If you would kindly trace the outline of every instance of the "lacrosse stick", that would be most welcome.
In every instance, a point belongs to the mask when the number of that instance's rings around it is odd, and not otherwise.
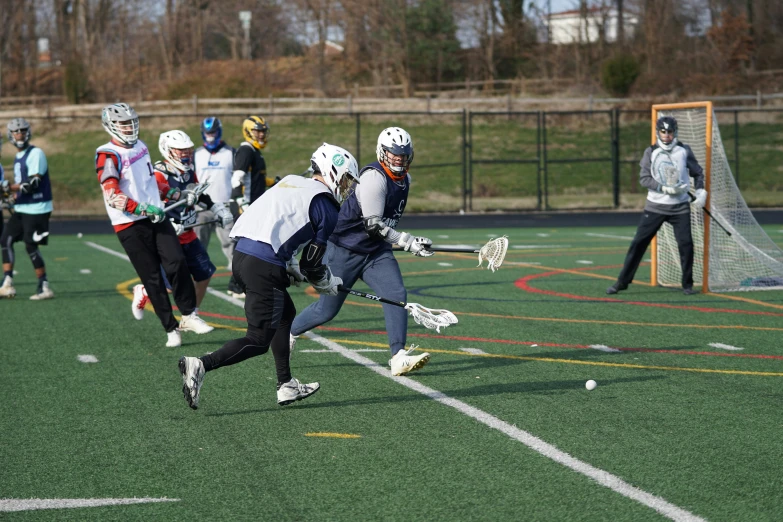
[[[435,252],[451,252],[474,253],[478,253],[479,268],[485,258],[488,262],[488,268],[494,272],[500,267],[506,255],[509,243],[506,235],[491,240],[484,245],[480,249],[476,250],[469,248],[442,246],[443,247],[428,247],[428,250]]]
[[[713,222],[717,224],[728,236],[732,236],[732,233],[718,221],[706,207],[706,205],[701,207],[704,212],[713,220]],[[690,192],[688,192],[691,202],[695,202],[696,198],[694,194]]]
[[[418,324],[422,324],[425,328],[434,329],[439,333],[440,328],[445,328],[451,324],[455,324],[459,321],[456,316],[448,310],[440,309],[431,309],[416,303],[407,303],[390,300],[379,296],[358,291],[339,285],[337,289],[341,292],[368,299],[400,307],[406,309]]]
[[[209,186],[209,182],[195,185],[192,191],[197,197],[203,194]],[[174,209],[184,205],[187,203],[187,198],[183,198],[175,203],[164,208],[163,211],[167,212]]]
[[[212,220],[201,223],[197,223],[192,225],[189,225],[182,228],[185,230],[187,230],[201,226],[206,225],[217,223],[220,223],[221,220],[217,219],[216,220]]]

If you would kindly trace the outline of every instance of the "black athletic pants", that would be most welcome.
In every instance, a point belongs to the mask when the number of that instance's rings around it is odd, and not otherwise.
[[[296,314],[295,306],[287,290],[289,278],[285,268],[235,250],[232,262],[233,275],[246,294],[244,307],[248,325],[245,337],[229,341],[216,351],[201,357],[206,371],[238,363],[250,358],[266,353],[271,347],[275,362],[278,383],[291,381],[289,336],[292,322]]]
[[[196,299],[195,288],[186,262],[185,256],[171,222],[167,219],[154,225],[148,218],[136,222],[131,226],[116,233],[119,239],[146,290],[150,301],[165,330],[169,332],[177,328],[179,324],[173,315],[171,305],[160,269],[161,265],[171,285],[174,300],[183,315],[190,315],[196,307]]]
[[[669,215],[659,214],[645,210],[635,236],[630,246],[622,269],[617,281],[622,285],[627,285],[631,283],[648,246],[664,222],[668,222],[672,225],[679,252],[682,272],[682,286],[685,290],[693,287],[693,273],[694,251],[691,229],[691,217],[689,212],[683,214]]]

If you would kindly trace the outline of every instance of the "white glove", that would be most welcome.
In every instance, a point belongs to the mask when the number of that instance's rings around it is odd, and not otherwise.
[[[233,217],[230,211],[226,206],[221,203],[216,203],[209,209],[214,213],[216,218],[220,220],[218,224],[221,228],[225,228],[231,226],[233,222]]]
[[[326,274],[323,279],[311,283],[314,289],[320,294],[335,296],[339,294],[338,288],[343,282],[341,278],[332,275],[331,271],[327,265],[326,270]]]
[[[305,276],[301,273],[299,265],[299,261],[294,256],[286,265],[286,270],[289,275],[290,282],[291,286],[299,287],[301,282],[306,281]]]
[[[708,194],[707,190],[701,189],[697,189],[695,193],[695,199],[692,204],[698,208],[702,208],[705,206]]]
[[[679,183],[673,187],[665,186],[661,186],[661,192],[668,195],[680,195],[688,191],[689,185],[684,183]]]
[[[426,237],[414,236],[404,231],[396,243],[405,250],[410,252],[417,256],[424,257],[432,256],[435,253],[427,249],[432,245],[432,241]]]
[[[231,184],[232,188],[237,188],[242,185],[244,176],[245,176],[245,172],[241,170],[237,170],[232,173]]]
[[[187,189],[181,191],[180,195],[179,200],[185,199],[187,201],[184,206],[190,207],[194,206],[198,200],[199,195]]]
[[[174,228],[176,235],[178,236],[182,235],[185,231],[183,223],[179,223],[172,221],[172,224]]]

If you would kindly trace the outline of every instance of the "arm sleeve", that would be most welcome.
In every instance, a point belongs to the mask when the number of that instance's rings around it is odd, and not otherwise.
[[[685,146],[687,153],[686,167],[687,167],[690,176],[694,178],[694,185],[695,189],[703,189],[705,185],[705,178],[702,167],[699,164],[692,150],[689,146]]]
[[[651,171],[651,161],[652,147],[648,147],[645,151],[640,163],[640,184],[646,188],[653,191],[660,192],[660,185],[653,177]]]
[[[118,196],[120,200],[125,199],[127,200],[122,210],[129,213],[133,213],[138,206],[138,202],[124,195],[119,186],[119,174],[117,170],[119,163],[118,157],[110,153],[98,153],[96,156],[96,173],[104,194],[104,199],[108,202]]]
[[[315,196],[311,201],[309,211],[310,220],[315,236],[312,242],[325,245],[329,237],[332,233],[337,223],[339,211],[334,202],[328,195],[324,194]]]
[[[47,172],[48,164],[44,153],[40,148],[36,147],[31,152],[27,159],[28,172],[30,176],[38,175],[41,176]]]
[[[362,210],[362,217],[365,222],[368,218],[375,217],[382,219],[386,202],[387,188],[385,174],[372,169],[366,171],[361,177],[361,181],[356,185],[356,196]],[[381,233],[386,242],[395,245],[402,234],[389,227],[385,227]]]
[[[168,181],[165,175],[156,169],[154,172],[159,193],[161,199],[165,199],[171,189],[168,183]]]

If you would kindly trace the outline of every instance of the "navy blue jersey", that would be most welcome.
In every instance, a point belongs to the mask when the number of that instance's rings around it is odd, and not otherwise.
[[[335,230],[328,240],[344,248],[364,254],[368,254],[383,250],[391,250],[392,246],[381,237],[376,236],[370,237],[365,229],[362,210],[355,191],[342,205]],[[405,176],[400,184],[396,183],[384,172],[383,167],[376,162],[366,166],[361,170],[360,175],[371,168],[383,173],[386,183],[386,194],[384,210],[381,217],[385,225],[395,229],[404,211],[410,186],[408,176]]]
[[[25,194],[19,191],[16,200],[16,204],[19,205],[52,201],[52,194],[48,166],[47,164],[46,172],[42,173],[37,173],[41,176],[38,188],[35,192]],[[21,157],[16,157],[14,161],[14,169],[21,174],[18,183],[25,183],[29,182],[30,178],[28,169],[27,160],[33,150],[38,148],[30,145]]]

